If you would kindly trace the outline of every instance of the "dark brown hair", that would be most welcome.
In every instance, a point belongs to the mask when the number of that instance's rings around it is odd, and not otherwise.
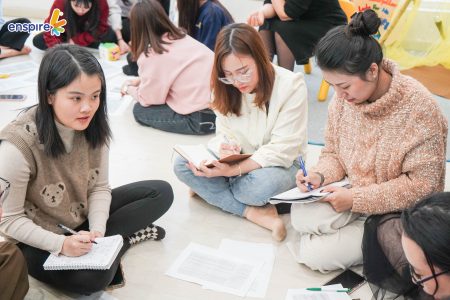
[[[137,59],[142,52],[147,56],[149,52],[150,48],[156,53],[161,54],[168,50],[163,47],[164,44],[169,44],[169,42],[163,40],[162,37],[167,32],[169,40],[175,40],[183,38],[185,34],[182,30],[177,28],[169,19],[160,3],[155,0],[139,0],[132,8],[130,12],[131,42],[131,52],[134,59]]]
[[[377,33],[381,23],[380,19],[375,11],[369,9],[355,14],[354,14],[349,24],[336,27],[327,32],[325,36],[321,38],[316,47],[315,53],[317,64],[322,70],[333,71],[351,75],[357,75],[365,81],[366,74],[372,63],[376,63],[379,67],[383,58],[383,54],[382,49],[379,43],[372,35]]]
[[[246,24],[240,23],[236,23],[225,26],[218,35],[215,48],[215,53],[214,64],[212,72],[212,84],[214,92],[214,98],[213,107],[224,115],[231,113],[240,116],[241,102],[242,95],[240,91],[233,86],[222,83],[218,78],[224,76],[224,72],[222,68],[222,62],[229,54],[251,56],[255,61],[258,76],[259,80],[255,90],[256,96],[254,102],[261,110],[265,106],[267,107],[271,96],[275,77],[275,72],[263,43],[257,31],[252,27]]]

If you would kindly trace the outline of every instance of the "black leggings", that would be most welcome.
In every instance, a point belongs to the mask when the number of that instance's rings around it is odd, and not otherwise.
[[[105,289],[112,281],[118,270],[121,258],[130,247],[127,237],[139,230],[143,229],[157,220],[168,210],[172,203],[173,199],[173,192],[171,186],[165,181],[152,180],[150,181],[142,181],[122,186],[112,190],[112,199],[110,207],[110,215],[107,222],[105,236],[109,236],[119,234],[124,237],[124,245],[110,269],[106,270],[73,270],[47,271],[42,268],[45,261],[49,257],[49,252],[21,243],[18,245],[22,252],[27,262],[29,275],[43,282],[65,291],[74,293],[87,295]],[[87,221],[79,226],[76,230],[89,230],[89,225]]]
[[[10,32],[8,29],[8,25],[12,23],[18,23],[22,24],[26,23],[30,23],[30,20],[29,20],[25,18],[18,18],[20,19],[15,19],[7,22],[3,25],[0,31],[0,46],[4,46],[20,51],[24,46],[25,42],[30,34],[27,32]]]

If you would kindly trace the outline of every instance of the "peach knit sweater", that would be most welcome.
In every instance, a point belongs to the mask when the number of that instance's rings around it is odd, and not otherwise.
[[[447,135],[447,121],[429,91],[418,82],[410,77],[400,74],[395,63],[384,59],[382,66],[392,77],[392,83],[387,93],[375,101],[355,105],[336,98],[330,105],[324,145],[318,164],[311,170],[321,172],[325,178],[325,184],[336,181],[348,176],[352,185],[353,205],[352,211],[367,214],[380,214],[402,210],[431,193],[442,191],[444,187],[446,143]]]

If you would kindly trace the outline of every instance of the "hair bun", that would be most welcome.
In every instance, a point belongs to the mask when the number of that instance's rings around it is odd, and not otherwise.
[[[368,9],[361,12],[356,13],[352,18],[350,22],[347,26],[348,27],[348,31],[351,35],[368,36],[372,35],[377,33],[380,25],[381,21],[376,12],[372,9]]]

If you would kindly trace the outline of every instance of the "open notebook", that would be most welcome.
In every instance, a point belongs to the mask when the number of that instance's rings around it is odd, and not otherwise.
[[[269,202],[272,204],[283,203],[307,203],[316,202],[324,197],[330,193],[322,192],[324,187],[317,188],[309,192],[302,192],[296,187],[292,189],[272,197],[271,197]],[[344,180],[337,182],[332,183],[326,186],[350,187],[349,182],[346,178]]]
[[[90,252],[84,255],[77,257],[69,257],[62,255],[57,256],[50,254],[43,266],[45,270],[79,270],[83,269],[98,270],[105,270],[109,269],[114,261],[123,245],[123,237],[120,235],[108,236],[110,237],[96,238],[95,240],[98,244],[93,244]]]
[[[203,160],[207,160],[205,164],[208,168],[214,166],[210,163],[214,160],[224,163],[236,163],[241,161],[251,156],[251,154],[234,154],[226,157],[219,160],[205,145],[201,144],[197,145],[175,145],[173,149],[184,158],[192,163],[198,168]]]

